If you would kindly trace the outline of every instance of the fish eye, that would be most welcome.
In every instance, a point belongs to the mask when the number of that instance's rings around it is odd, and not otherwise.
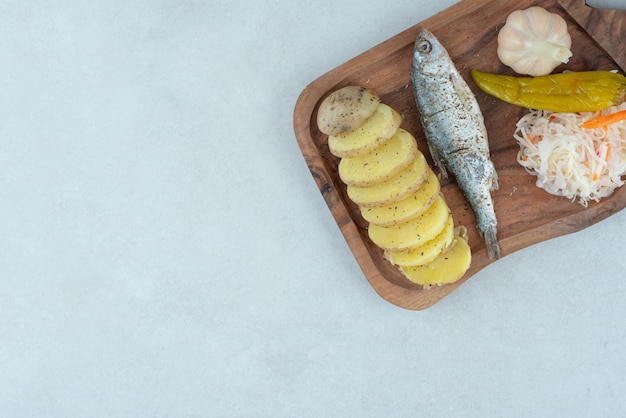
[[[417,49],[420,54],[427,54],[431,52],[432,50],[432,45],[429,41],[425,40],[421,40],[417,45]]]

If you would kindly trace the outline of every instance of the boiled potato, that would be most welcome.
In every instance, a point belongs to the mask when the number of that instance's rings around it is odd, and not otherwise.
[[[400,266],[412,266],[423,265],[431,262],[454,241],[454,224],[452,216],[450,215],[442,232],[433,239],[418,247],[403,251],[385,251],[385,257],[393,264]]]
[[[374,114],[380,102],[380,98],[377,93],[370,89],[358,86],[347,86],[332,93],[322,101],[318,110],[317,117],[317,124],[320,131],[327,135],[336,135],[340,133],[353,131],[362,125],[368,118]]]
[[[429,263],[424,265],[408,267],[400,267],[401,270],[408,279],[418,284],[425,285],[440,285],[454,282],[460,279],[470,267],[471,261],[471,250],[466,240],[460,237],[456,236],[450,249],[439,254],[439,256]]]
[[[333,155],[339,158],[338,175],[346,185],[348,197],[358,206],[363,218],[369,223],[368,234],[373,243],[382,249],[387,260],[397,267],[408,280],[426,286],[437,284],[451,283],[461,278],[470,266],[471,253],[463,227],[454,228],[453,218],[441,192],[438,178],[428,165],[425,157],[417,148],[417,142],[410,133],[400,128],[402,121],[401,114],[389,106],[380,102],[380,97],[371,89],[355,86],[348,86],[331,93],[319,106],[317,116],[318,129],[328,136],[328,148]]]
[[[409,166],[391,178],[385,181],[369,187],[363,187],[347,186],[347,194],[351,200],[361,207],[381,207],[404,198],[418,190],[426,179],[431,171],[423,154],[419,150],[414,159]]]
[[[368,231],[371,240],[378,246],[386,250],[400,251],[420,246],[433,239],[444,230],[450,211],[442,196],[438,196],[434,203],[421,215],[404,223],[390,227],[383,227],[376,225],[370,224]]]
[[[358,157],[341,159],[338,167],[339,175],[343,182],[349,185],[361,187],[367,187],[389,179],[411,164],[418,152],[417,145],[414,137],[410,133],[400,128],[390,139],[369,153]]]
[[[389,139],[394,135],[399,128],[402,122],[402,118],[401,114],[385,104],[380,103],[374,114],[362,125],[354,130],[344,133],[329,136],[328,141],[329,148],[332,154],[338,157],[345,158],[360,156],[370,152]]]
[[[439,194],[440,188],[440,184],[436,176],[432,170],[428,169],[429,175],[418,190],[414,193],[400,200],[381,207],[361,207],[361,213],[364,219],[373,224],[384,226],[392,226],[407,221],[420,215],[432,204]]]

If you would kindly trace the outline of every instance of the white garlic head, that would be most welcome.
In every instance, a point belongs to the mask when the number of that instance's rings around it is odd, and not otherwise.
[[[571,38],[568,32],[565,20],[559,15],[552,13],[541,7],[534,6],[527,9],[514,11],[508,17],[504,26],[499,32],[497,53],[501,62],[510,67],[517,73],[535,76],[550,74],[560,63],[567,63],[572,55],[571,48]]]

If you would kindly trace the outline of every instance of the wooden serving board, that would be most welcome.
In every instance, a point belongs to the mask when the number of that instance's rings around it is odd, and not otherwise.
[[[423,28],[431,30],[447,49],[457,67],[476,95],[485,119],[493,161],[498,172],[500,189],[492,193],[498,222],[498,236],[503,256],[539,242],[581,230],[623,209],[626,205],[626,188],[618,189],[613,195],[585,208],[578,203],[551,195],[535,186],[535,177],[528,174],[515,160],[519,148],[512,136],[517,122],[528,110],[504,103],[481,92],[470,79],[470,69],[515,75],[510,69],[499,62],[496,53],[498,32],[512,11],[536,5],[558,14],[566,20],[571,37],[573,55],[568,64],[559,66],[554,72],[566,70],[580,71],[597,69],[626,71],[626,56],[623,38],[626,31],[626,11],[598,10],[587,7],[583,0],[520,0],[515,2],[486,0],[464,0],[385,41],[318,78],[304,89],[297,101],[294,112],[294,129],[301,151],[321,193],[369,283],[381,297],[400,307],[415,310],[425,309],[448,295],[474,274],[492,262],[487,256],[484,241],[478,236],[474,215],[454,180],[442,180],[442,192],[452,212],[456,225],[466,225],[473,256],[471,267],[462,279],[456,283],[425,289],[408,281],[396,268],[383,258],[383,252],[368,239],[367,224],[349,198],[337,172],[338,160],[328,150],[327,137],[319,132],[316,125],[317,108],[322,100],[333,91],[347,85],[366,86],[376,91],[384,102],[404,114],[403,128],[415,135],[419,147],[433,165],[419,121],[410,80],[410,70],[413,45],[418,32]]]

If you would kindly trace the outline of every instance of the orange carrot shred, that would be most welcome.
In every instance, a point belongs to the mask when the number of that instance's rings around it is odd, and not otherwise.
[[[581,127],[588,129],[603,127],[610,124],[618,122],[622,120],[626,119],[626,110],[622,110],[615,113],[603,116],[599,116],[591,119],[581,124]]]

